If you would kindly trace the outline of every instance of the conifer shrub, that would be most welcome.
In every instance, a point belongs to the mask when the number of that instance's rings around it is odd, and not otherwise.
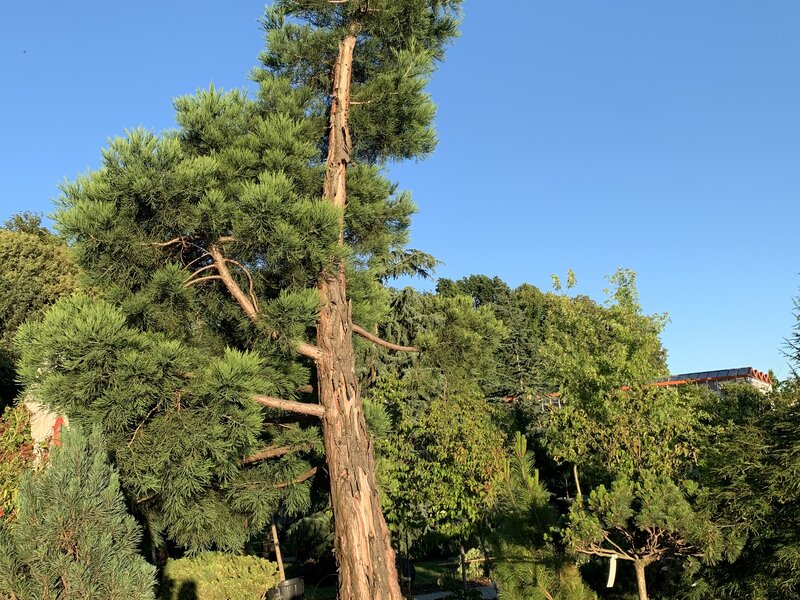
[[[235,555],[213,552],[203,552],[195,556],[168,561],[163,572],[163,582],[160,596],[162,600],[261,600],[266,598],[267,592],[278,584],[277,564],[254,556]]]
[[[137,551],[142,533],[134,518],[127,513],[116,470],[110,465],[99,431],[95,430],[90,436],[84,436],[76,428],[63,432],[60,445],[51,448],[47,465],[23,475],[18,498],[18,513],[14,520],[0,527],[0,600],[153,600],[154,570]]]

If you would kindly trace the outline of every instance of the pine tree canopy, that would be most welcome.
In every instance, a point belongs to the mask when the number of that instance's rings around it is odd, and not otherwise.
[[[268,9],[263,22],[267,35],[267,48],[260,58],[265,68],[255,71],[255,77],[262,85],[262,100],[269,98],[277,78],[297,88],[315,100],[319,117],[326,117],[332,85],[331,65],[335,62],[339,41],[347,33],[357,35],[352,68],[352,106],[350,116],[353,158],[358,162],[371,163],[418,157],[433,151],[436,140],[432,125],[435,108],[424,88],[436,62],[443,58],[445,45],[457,34],[460,0],[354,0],[343,2],[330,2],[326,0],[279,0]]]
[[[114,445],[131,498],[153,512],[150,523],[190,549],[240,546],[244,529],[256,530],[275,503],[270,489],[287,454],[276,464],[240,465],[258,440],[274,448],[268,417],[252,398],[279,393],[293,412],[325,417],[323,430],[337,521],[337,547],[348,546],[350,565],[340,566],[343,596],[397,597],[393,553],[382,533],[380,547],[370,541],[370,532],[385,531],[374,480],[374,462],[366,431],[353,359],[352,332],[365,337],[388,315],[390,298],[384,280],[405,273],[428,274],[436,263],[427,253],[405,249],[414,203],[383,174],[386,162],[424,156],[434,149],[434,105],[424,89],[447,44],[456,34],[460,1],[424,0],[276,1],[263,17],[267,46],[252,77],[258,84],[257,98],[212,88],[175,101],[177,129],[160,135],[135,129],[104,149],[101,168],[64,185],[56,218],[59,230],[70,242],[87,281],[106,304],[81,300],[61,306],[71,319],[55,316],[40,344],[33,328],[27,332],[26,382],[52,402],[117,434]],[[83,322],[85,340],[65,349],[58,340],[58,320]],[[71,378],[84,395],[65,393],[60,401],[52,390]],[[363,471],[366,491],[356,495],[348,478]],[[320,405],[305,396],[315,370]],[[164,448],[136,454],[146,437]],[[239,526],[211,522],[224,513]],[[181,465],[181,475],[169,473],[173,461]],[[135,390],[133,402],[126,401],[127,386]],[[314,446],[309,432],[300,447]]]
[[[60,231],[72,241],[89,282],[127,314],[131,323],[205,346],[228,345],[271,353],[289,350],[315,322],[320,303],[314,286],[320,273],[340,259],[348,258],[349,292],[354,301],[355,320],[367,326],[385,317],[389,300],[380,280],[406,272],[427,272],[435,262],[423,253],[403,251],[414,206],[407,194],[398,192],[376,166],[355,164],[350,171],[344,247],[338,245],[338,210],[320,199],[322,176],[318,140],[308,135],[313,119],[268,111],[263,103],[251,103],[239,92],[225,94],[213,89],[176,101],[180,130],[159,136],[138,129],[123,139],[114,139],[103,155],[104,167],[65,186],[57,217]],[[221,285],[214,257],[216,253],[240,291],[248,311]],[[297,113],[307,111],[301,93],[284,89],[283,104],[294,99]],[[255,324],[247,325],[248,314]]]
[[[79,423],[102,425],[121,472],[126,493],[154,527],[153,536],[163,533],[186,548],[240,548],[247,536],[262,527],[287,491],[273,486],[298,478],[310,465],[287,452],[279,461],[241,464],[259,446],[311,450],[318,446],[316,429],[263,427],[275,414],[252,401],[256,394],[294,399],[310,382],[310,365],[295,355],[312,334],[322,301],[316,288],[320,275],[345,261],[355,321],[369,327],[387,316],[389,296],[381,281],[404,272],[427,273],[435,263],[427,254],[404,250],[414,203],[382,174],[382,161],[422,155],[433,149],[433,104],[423,89],[444,44],[455,32],[457,2],[277,2],[264,18],[268,47],[254,76],[259,85],[258,100],[212,88],[175,101],[177,129],[160,135],[138,129],[112,141],[103,152],[101,168],[64,185],[56,218],[59,230],[71,243],[87,284],[104,299],[77,298],[60,304],[41,325],[32,325],[21,334],[22,376],[29,390]],[[329,71],[341,31],[358,28],[359,46],[354,68],[353,141],[354,161],[348,169],[346,214],[321,198],[330,92]],[[303,504],[289,493],[289,506]]]
[[[147,518],[151,534],[157,541],[164,534],[183,547],[194,550],[216,547],[229,550],[241,550],[249,536],[259,532],[280,508],[293,512],[307,506],[308,483],[288,486],[282,484],[300,479],[310,466],[289,449],[311,451],[320,448],[316,428],[265,427],[263,422],[276,412],[260,406],[253,396],[281,391],[287,377],[268,366],[264,358],[253,352],[228,349],[220,356],[159,333],[137,330],[127,325],[124,313],[107,302],[79,296],[59,301],[40,323],[25,324],[19,338],[23,357],[19,369],[27,393],[70,417],[71,422],[88,427],[99,426],[121,475],[123,488],[134,509]],[[260,461],[249,459],[264,447],[273,449],[278,460]]]

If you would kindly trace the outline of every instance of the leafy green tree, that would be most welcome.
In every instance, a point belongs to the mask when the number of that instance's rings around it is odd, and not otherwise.
[[[493,546],[496,553],[493,572],[503,598],[510,600],[591,600],[597,597],[584,584],[575,562],[557,547],[552,537],[552,531],[557,527],[559,516],[557,510],[552,506],[550,495],[540,481],[538,471],[534,468],[532,455],[528,451],[525,437],[517,433],[515,445],[500,492],[500,503],[497,524],[493,537]]]
[[[496,489],[505,452],[505,437],[497,421],[495,408],[485,401],[485,390],[496,369],[495,354],[507,331],[487,307],[478,307],[466,296],[444,297],[405,290],[395,295],[394,310],[384,329],[392,338],[415,344],[423,351],[419,354],[396,358],[374,350],[364,362],[371,366],[365,377],[377,379],[370,389],[370,404],[388,411],[389,422],[377,442],[386,512],[390,527],[410,551],[411,543],[432,534],[457,542],[463,556],[463,545],[495,505]]]
[[[423,90],[448,41],[456,34],[459,0],[372,0],[278,0],[266,12],[267,47],[253,76],[259,85],[257,102],[248,101],[242,93],[223,94],[213,89],[176,101],[178,130],[159,137],[139,130],[111,142],[100,169],[65,186],[57,218],[60,229],[70,240],[89,281],[135,325],[221,356],[225,346],[259,353],[283,378],[284,399],[273,398],[273,407],[321,418],[336,529],[335,542],[340,571],[341,595],[346,598],[399,598],[394,558],[377,491],[374,460],[364,421],[352,333],[399,350],[371,335],[370,329],[388,313],[388,295],[381,281],[404,272],[426,272],[435,263],[429,256],[404,249],[413,202],[381,174],[386,162],[422,156],[434,149],[433,104]],[[319,403],[296,401],[309,384],[316,388]]]
[[[86,438],[75,430],[66,430],[62,437],[62,446],[51,449],[47,466],[35,473],[28,473],[22,483],[19,498],[19,511],[16,519],[0,528],[0,594],[3,598],[25,600],[61,599],[65,600],[122,599],[153,599],[154,570],[137,551],[142,533],[134,518],[127,513],[116,472],[110,465],[98,430]]]
[[[384,487],[388,503],[389,518],[397,528],[409,528],[419,534],[435,531],[446,537],[461,540],[473,533],[476,526],[494,506],[504,453],[504,441],[502,433],[494,422],[492,408],[481,396],[452,391],[430,403],[425,411],[413,418],[404,402],[390,407],[397,421],[393,432],[382,446],[385,458],[390,462],[388,479]]]
[[[498,398],[510,398],[537,405],[549,394],[565,394],[590,395],[598,391],[639,382],[646,382],[666,374],[666,354],[661,344],[659,336],[666,321],[666,315],[646,315],[642,312],[635,283],[636,273],[622,269],[609,278],[608,300],[601,305],[588,297],[541,291],[532,285],[525,284],[513,290],[497,278],[475,275],[458,281],[440,280],[436,289],[445,297],[462,294],[472,297],[476,305],[488,308],[507,326],[510,332],[500,349],[499,365],[492,395]]]
[[[551,414],[546,433],[546,444],[556,461],[573,463],[578,496],[571,507],[564,533],[566,542],[573,551],[590,556],[618,559],[631,562],[635,570],[640,600],[647,599],[646,567],[668,557],[679,559],[695,556],[711,561],[718,559],[725,550],[725,538],[720,527],[696,501],[699,486],[692,476],[697,455],[698,429],[697,395],[694,389],[678,390],[662,387],[646,386],[612,391],[589,398],[564,398],[565,406]],[[581,484],[588,487],[587,496],[582,495]],[[583,482],[578,479],[578,472],[583,473]]]
[[[583,296],[549,295],[543,320],[542,343],[539,350],[542,369],[541,378],[552,386],[557,386],[553,391],[580,397],[590,397],[600,392],[622,386],[646,383],[666,374],[666,354],[661,344],[659,336],[666,322],[666,315],[643,315],[635,284],[636,274],[628,270],[620,270],[608,279],[613,286],[607,291],[609,297],[604,307]]]
[[[536,378],[539,371],[539,348],[541,341],[540,322],[546,297],[535,287],[528,285],[512,290],[500,278],[481,275],[472,275],[457,281],[440,279],[437,284],[437,293],[444,297],[463,295],[471,297],[476,306],[489,310],[507,326],[508,334],[503,340],[497,354],[497,367],[493,370],[494,378],[486,383],[486,396],[495,399],[530,399],[539,395],[540,381]]]
[[[0,522],[14,519],[16,515],[18,491],[21,477],[33,464],[34,452],[30,429],[30,415],[24,405],[21,403],[15,406],[6,407],[0,420]]]
[[[37,318],[60,297],[76,291],[77,269],[64,243],[42,226],[40,217],[29,213],[22,213],[9,219],[0,230],[0,405],[10,403],[18,392],[14,365],[18,357],[12,342],[18,328],[26,319]]]
[[[420,354],[392,354],[379,347],[364,345],[361,377],[369,385],[369,411],[383,414],[384,425],[371,418],[370,427],[378,439],[379,456],[384,465],[382,482],[390,526],[414,537],[432,530],[459,536],[473,527],[480,506],[487,500],[484,488],[496,474],[503,445],[502,434],[497,427],[494,409],[484,401],[484,389],[496,369],[495,353],[507,331],[487,307],[476,307],[467,296],[446,297],[416,292],[410,288],[394,293],[391,316],[381,328],[384,336],[420,347]],[[432,505],[446,503],[448,498],[464,502],[464,506],[433,510]]]

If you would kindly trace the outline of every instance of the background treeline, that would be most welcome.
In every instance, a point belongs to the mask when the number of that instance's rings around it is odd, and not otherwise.
[[[439,281],[435,293],[388,289],[388,312],[374,333],[421,351],[401,354],[366,342],[356,345],[368,421],[377,451],[383,507],[398,552],[413,559],[442,558],[476,548],[469,557],[487,557],[469,576],[489,574],[498,584],[502,598],[638,598],[637,571],[653,598],[796,598],[799,547],[797,539],[797,382],[793,377],[765,395],[745,385],[728,385],[720,396],[694,386],[667,388],[646,385],[666,374],[665,353],[658,337],[667,317],[641,313],[633,272],[621,271],[611,277],[606,302],[526,285],[511,289],[499,279],[482,276]],[[8,279],[27,272],[26,285],[4,285],[2,303],[13,316],[3,320],[3,340],[18,339],[4,348],[11,377],[4,375],[7,409],[3,425],[3,502],[7,528],[29,517],[35,490],[17,491],[22,481],[36,481],[29,438],[24,432],[24,410],[12,400],[32,395],[54,406],[96,437],[87,451],[111,457],[127,507],[146,534],[141,550],[152,563],[211,548],[235,553],[261,551],[275,517],[288,550],[318,569],[332,569],[332,520],[323,471],[303,479],[319,462],[320,445],[313,425],[291,424],[277,412],[271,426],[248,396],[266,388],[264,357],[225,350],[187,353],[173,340],[150,334],[85,283],[78,295],[78,271],[63,241],[44,230],[35,215],[20,215],[4,225],[0,238],[15,254],[0,276]],[[29,534],[7,549],[6,559],[18,566],[26,544],[33,547],[48,535],[15,525]],[[605,588],[610,556],[616,555],[619,571],[614,588]],[[796,329],[789,338],[789,359],[798,364]],[[174,410],[151,410],[161,402],[168,389]],[[148,399],[144,423],[129,413]],[[279,450],[246,462],[260,445]],[[145,571],[132,562],[135,577]]]

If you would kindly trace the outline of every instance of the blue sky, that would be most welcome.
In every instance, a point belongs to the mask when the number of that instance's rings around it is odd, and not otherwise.
[[[748,366],[789,374],[780,349],[793,324],[792,299],[800,284],[796,230],[800,221],[800,36],[800,4],[795,1],[677,0],[670,2],[596,1],[466,0],[463,30],[429,88],[440,109],[436,124],[441,142],[432,158],[391,167],[392,176],[413,193],[421,210],[413,226],[412,244],[445,261],[438,275],[455,279],[475,272],[499,276],[514,286],[526,281],[549,289],[551,274],[575,270],[579,292],[601,299],[606,277],[621,266],[637,270],[642,302],[647,312],[668,312],[672,318],[663,337],[673,372]],[[21,210],[49,212],[60,182],[96,166],[107,139],[139,125],[158,131],[174,126],[171,98],[209,86],[244,87],[263,41],[258,23],[264,0],[139,2],[47,2],[33,0],[0,6],[0,139],[2,143],[0,221]]]

